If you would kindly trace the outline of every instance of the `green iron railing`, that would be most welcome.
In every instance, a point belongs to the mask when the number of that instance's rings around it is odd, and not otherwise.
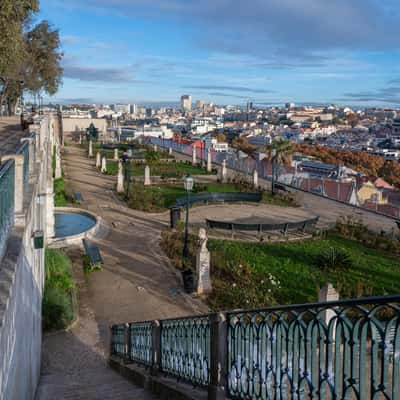
[[[205,386],[209,383],[210,353],[210,327],[208,315],[204,317],[196,317],[167,320],[161,321],[161,370],[169,374],[201,386]]]
[[[190,205],[197,203],[204,202],[260,202],[262,199],[262,193],[260,192],[249,193],[245,192],[210,192],[208,193],[203,193],[195,194],[190,196]],[[181,197],[176,200],[174,207],[181,207],[186,206],[187,198],[185,197]]]
[[[0,165],[0,259],[1,259],[5,250],[6,243],[12,227],[14,223],[14,198],[15,176],[15,160],[8,160]]]
[[[208,228],[235,231],[233,230],[244,231],[255,231],[262,232],[279,231],[283,234],[286,234],[290,231],[304,231],[308,228],[314,227],[318,221],[320,217],[314,217],[304,220],[295,222],[273,223],[240,223],[228,221],[221,221],[206,219],[206,224]]]
[[[152,366],[152,333],[153,325],[151,321],[150,322],[134,323],[129,324],[130,345],[128,350],[129,354],[129,359],[148,366]]]
[[[209,398],[256,399],[286,399],[353,400],[400,399],[400,295],[317,303],[221,313],[195,317],[153,321],[160,329],[150,329],[152,322],[129,324],[131,335],[126,335],[126,325],[112,326],[112,354],[149,366],[148,360],[153,360],[152,368],[208,389]],[[144,353],[146,357],[127,357],[127,354]],[[157,352],[161,360],[155,363]]]
[[[24,157],[23,168],[23,178],[25,184],[28,181],[29,177],[29,156],[30,158],[29,149],[29,143],[28,141],[24,141],[20,147],[17,152],[18,155],[22,155]]]
[[[228,393],[231,398],[248,399],[399,399],[400,373],[400,296],[393,296],[331,303],[269,308],[252,311],[227,313],[228,327]]]

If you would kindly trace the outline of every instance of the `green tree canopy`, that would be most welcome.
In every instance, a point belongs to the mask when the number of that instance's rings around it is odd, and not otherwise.
[[[38,11],[39,0],[0,0],[0,113],[5,102],[10,113],[25,89],[34,94],[38,94],[42,91],[51,95],[55,94],[61,82],[62,70],[60,65],[61,59],[59,32],[46,21],[42,21],[32,27],[31,20],[33,15]]]

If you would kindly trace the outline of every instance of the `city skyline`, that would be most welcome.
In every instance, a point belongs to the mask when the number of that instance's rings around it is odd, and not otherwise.
[[[247,8],[238,1],[221,0],[212,3],[206,0],[194,4],[180,0],[147,2],[139,0],[93,0],[64,2],[57,0],[42,0],[40,18],[46,18],[59,28],[64,54],[64,83],[60,90],[50,101],[59,102],[111,103],[115,102],[146,103],[158,102],[165,103],[178,102],[183,93],[191,94],[194,101],[198,99],[219,104],[245,104],[248,100],[260,105],[279,104],[289,101],[300,103],[327,103],[395,107],[400,104],[400,68],[395,64],[399,58],[399,28],[396,23],[400,13],[400,5],[390,0],[383,2],[354,0],[350,2],[339,0],[332,4],[325,0],[316,2],[311,0],[257,1]]]

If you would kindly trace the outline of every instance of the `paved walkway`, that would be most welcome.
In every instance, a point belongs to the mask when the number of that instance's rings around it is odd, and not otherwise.
[[[21,128],[20,121],[19,117],[14,116],[12,117],[0,117],[0,157],[3,155],[15,153],[21,145],[20,140],[22,137],[26,136]]]
[[[145,399],[147,395],[107,368],[106,361],[109,344],[109,326],[114,323],[173,317],[205,312],[206,308],[200,301],[182,293],[181,285],[174,270],[170,266],[159,245],[160,233],[166,224],[164,215],[151,215],[128,209],[114,196],[112,190],[116,177],[104,176],[94,169],[94,160],[88,160],[83,150],[73,146],[66,146],[63,160],[68,189],[81,192],[84,199],[84,207],[102,217],[109,228],[107,234],[97,242],[106,265],[103,270],[86,275],[82,274],[82,262],[80,250],[73,250],[72,255],[74,262],[74,276],[79,286],[79,322],[70,332],[45,336],[43,342],[42,377],[36,400],[77,399]]]

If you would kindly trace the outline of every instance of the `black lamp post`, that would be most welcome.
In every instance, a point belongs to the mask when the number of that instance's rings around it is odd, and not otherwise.
[[[128,159],[125,162],[125,174],[126,188],[126,192],[125,196],[127,200],[129,197],[130,187],[131,173],[130,168],[131,170],[131,161],[132,160]]]
[[[271,157],[272,155],[272,174],[271,191],[272,195],[276,194],[275,193],[275,187],[276,169],[276,149],[273,149],[272,152]]]
[[[184,240],[183,255],[183,264],[184,268],[186,268],[189,255],[188,240],[188,233],[189,215],[190,193],[193,188],[194,183],[194,179],[188,174],[184,179],[184,187],[186,191],[187,195],[186,204],[186,211],[185,232]]]

